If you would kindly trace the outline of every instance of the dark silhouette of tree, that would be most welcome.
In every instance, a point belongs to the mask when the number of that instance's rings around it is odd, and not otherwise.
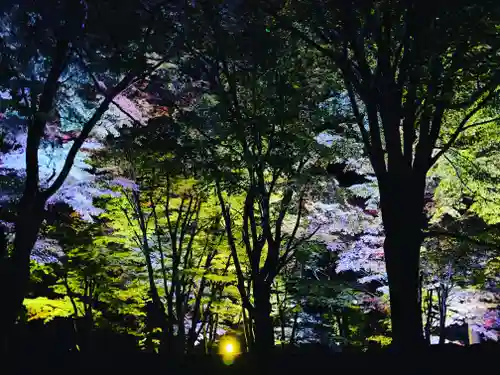
[[[1,83],[10,88],[11,99],[7,106],[22,115],[26,121],[27,129],[25,182],[21,198],[18,202],[15,223],[15,236],[12,252],[2,260],[2,282],[4,303],[0,313],[0,337],[3,348],[21,308],[29,275],[30,254],[37,239],[40,227],[43,221],[46,202],[61,188],[70,172],[77,154],[89,135],[113,102],[115,97],[134,82],[143,80],[154,67],[147,62],[145,54],[151,44],[151,30],[147,27],[152,18],[139,2],[124,7],[117,2],[72,1],[63,3],[56,1],[42,4],[34,1],[24,1],[11,7],[3,19],[3,33],[0,46],[2,54],[2,68]],[[40,180],[38,153],[49,123],[54,121],[62,93],[62,80],[70,69],[79,69],[92,78],[101,97],[94,106],[94,111],[90,117],[80,121],[80,128],[67,155],[63,168],[46,184]],[[104,92],[96,77],[98,73],[106,76],[110,87]],[[118,13],[129,26],[116,29],[118,25],[109,20],[117,19]],[[131,44],[136,43],[141,48],[135,48]],[[78,86],[78,79],[73,83]],[[138,17],[142,10],[143,16]]]
[[[500,72],[494,58],[500,49],[495,29],[500,9],[494,2],[480,2],[460,1],[448,6],[434,6],[412,1],[297,1],[288,2],[267,2],[261,6],[275,17],[276,26],[290,31],[330,58],[337,68],[348,95],[357,124],[379,184],[382,213],[386,237],[384,249],[390,288],[392,327],[395,344],[401,347],[412,347],[422,342],[422,321],[418,295],[419,275],[419,256],[422,234],[424,197],[427,173],[440,157],[446,153],[466,129],[470,128],[497,96]]]

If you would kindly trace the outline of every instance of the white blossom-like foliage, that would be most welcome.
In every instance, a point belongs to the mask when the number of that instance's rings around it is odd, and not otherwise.
[[[354,185],[342,189],[336,186],[331,193],[331,201],[327,203],[323,202],[315,202],[309,206],[309,228],[315,228],[319,226],[318,235],[327,245],[329,250],[338,254],[338,260],[336,272],[354,271],[362,275],[357,282],[366,283],[374,281],[385,283],[387,279],[385,268],[383,245],[384,239],[382,222],[379,207],[380,198],[376,178],[368,158],[363,156],[363,144],[355,139],[332,133],[324,132],[317,137],[318,142],[331,148],[336,157],[336,161],[345,165],[345,170],[356,171],[357,175],[362,175],[367,182]],[[350,117],[351,109],[348,97],[345,93],[332,94],[332,98],[324,102],[321,106],[332,113],[341,116]],[[352,197],[361,198],[365,201],[363,209],[347,202],[345,195]],[[356,125],[348,124],[340,124],[344,128],[359,133]]]
[[[127,190],[138,191],[139,189],[138,185],[133,181],[124,177],[117,177],[110,181],[110,185],[113,186],[117,186],[122,187],[122,188]]]
[[[40,263],[57,263],[62,256],[64,256],[64,253],[57,240],[41,238],[39,238],[35,244],[30,258]]]
[[[383,230],[380,216],[374,217],[365,213],[362,209],[345,204],[325,204],[317,201],[313,206],[309,220],[311,227],[321,225],[319,232],[327,244],[327,248],[339,255],[336,272],[354,271],[363,275],[358,281],[362,283],[368,283],[372,281],[386,282],[386,277],[383,248]]]
[[[90,138],[86,140],[77,154],[69,175],[59,190],[48,200],[47,205],[62,202],[69,204],[85,220],[92,221],[93,216],[99,215],[103,211],[93,206],[93,198],[104,195],[115,194],[110,189],[104,188],[99,184],[95,175],[89,172],[90,168],[87,162],[92,152],[102,148],[102,140],[109,135],[118,136],[120,127],[133,125],[132,123],[146,125],[148,116],[148,108],[145,102],[136,103],[121,93],[114,100],[120,107],[113,104],[94,128]],[[47,123],[46,138],[42,142],[38,152],[39,162],[40,188],[47,188],[59,174],[62,169],[69,151],[83,124],[90,119],[94,112],[98,103],[92,105],[84,101],[75,88],[70,85],[66,85],[58,103],[60,124]],[[20,178],[24,178],[26,165],[25,156],[27,135],[26,130],[26,122],[14,112],[0,114],[0,131],[5,142],[16,146],[6,153],[0,153],[0,175],[14,173]],[[0,203],[18,199],[20,191],[0,193]],[[133,181],[122,179],[117,179],[112,183],[130,188],[136,187]],[[2,98],[10,98],[9,92],[1,92]]]

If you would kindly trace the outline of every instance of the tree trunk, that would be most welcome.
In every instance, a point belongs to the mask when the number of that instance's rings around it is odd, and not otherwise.
[[[0,262],[4,261],[3,260],[7,255],[7,240],[3,226],[0,223]]]
[[[347,308],[343,308],[342,311],[341,315],[342,317],[341,322],[342,326],[343,336],[346,340],[346,342],[349,342],[350,338],[349,321],[349,317]]]
[[[253,314],[255,338],[255,347],[257,351],[265,352],[271,350],[274,346],[274,331],[273,322],[271,316],[271,308],[270,297],[271,291],[270,285],[264,282],[257,282],[254,286],[254,298],[255,302]]]
[[[419,270],[420,256],[420,248],[423,240],[422,229],[424,222],[423,212],[425,185],[425,173],[413,171],[406,166],[401,166],[394,162],[389,164],[389,173],[379,181],[382,215],[385,233],[384,252],[389,285],[393,342],[393,346],[399,350],[410,351],[420,348],[424,345],[420,290],[420,274]]]
[[[289,345],[293,345],[295,342],[295,337],[298,324],[298,317],[299,313],[297,312],[295,312],[293,321],[291,334],[290,336]]]
[[[283,301],[280,301],[279,292],[279,290],[276,290],[277,307],[278,309],[280,325],[280,339],[281,347],[284,348],[285,344],[285,337],[286,317],[284,305],[286,300],[286,295],[284,296]]]
[[[8,351],[8,343],[15,327],[15,323],[22,308],[23,301],[30,277],[30,258],[32,250],[37,240],[39,231],[43,218],[44,202],[35,196],[28,197],[25,193],[25,196],[20,203],[19,215],[16,223],[14,245],[12,255],[4,259],[3,269],[4,273],[1,277],[1,285],[4,289],[2,293],[3,302],[0,311],[0,351]]]
[[[440,284],[438,293],[439,307],[439,325],[440,329],[439,342],[440,346],[445,344],[446,336],[445,328],[446,328],[447,303],[448,295],[448,289],[447,285]]]
[[[395,346],[402,349],[410,349],[421,346],[423,342],[421,307],[419,303],[419,258],[421,241],[413,228],[409,226],[405,225],[399,227],[398,231],[387,231],[384,246],[388,279],[389,283],[393,340]]]
[[[430,338],[431,334],[431,330],[433,317],[432,318],[433,310],[433,289],[428,289],[427,306],[426,320],[425,329],[425,334],[424,336],[426,344],[429,345],[431,344],[431,340]]]
[[[244,331],[245,343],[246,350],[249,351],[253,350],[253,349],[255,345],[255,336],[254,332],[253,325],[252,313],[243,307],[242,308],[243,327]],[[248,316],[247,314],[248,311]]]

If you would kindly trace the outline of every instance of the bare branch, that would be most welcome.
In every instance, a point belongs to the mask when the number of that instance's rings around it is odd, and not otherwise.
[[[318,225],[318,227],[314,229],[311,233],[306,236],[301,237],[301,238],[288,248],[287,249],[286,251],[280,258],[278,269],[278,273],[289,263],[294,256],[300,245],[312,238],[319,230],[322,226],[323,225]]]
[[[289,240],[288,240],[285,248],[286,250],[284,251],[288,252],[291,247],[292,243],[295,238],[297,232],[302,218],[302,214],[304,206],[304,192],[303,190],[299,198],[298,207],[298,211],[296,221]]]
[[[126,218],[134,233],[134,239],[139,248],[143,251],[144,251],[144,246],[141,241],[141,238],[137,232],[134,227],[134,225],[129,215],[128,216],[128,212],[125,207],[120,207]]]
[[[499,202],[489,198],[483,196],[474,191],[469,187],[460,174],[457,167],[456,166],[445,154],[444,157],[452,167],[454,169],[455,173],[461,184],[464,187],[474,196],[472,197],[478,197],[487,202],[498,204]]]

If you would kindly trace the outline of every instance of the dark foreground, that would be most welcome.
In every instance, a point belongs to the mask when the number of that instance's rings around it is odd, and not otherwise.
[[[1,359],[0,374],[89,374],[165,374],[202,375],[206,374],[231,375],[259,375],[270,374],[274,375],[297,374],[311,375],[338,374],[443,374],[489,374],[500,373],[500,345],[481,344],[468,347],[461,347],[453,345],[436,346],[417,352],[404,355],[385,350],[381,350],[363,353],[334,353],[322,348],[279,350],[264,356],[245,354],[236,359],[232,365],[225,365],[219,356],[188,356],[180,358],[168,358],[148,353],[119,353],[111,349],[87,356],[82,354],[57,354],[51,355],[43,349],[38,352],[18,354]]]

